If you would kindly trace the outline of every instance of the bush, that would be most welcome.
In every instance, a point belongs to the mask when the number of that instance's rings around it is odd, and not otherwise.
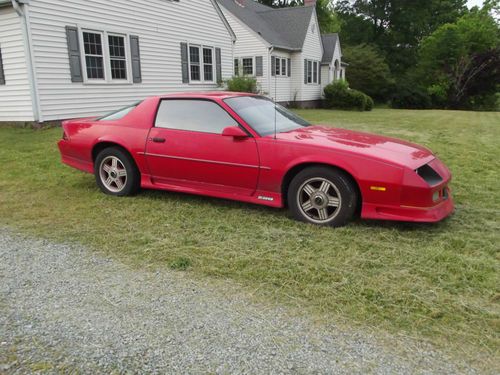
[[[347,82],[343,80],[339,80],[327,85],[324,90],[325,98],[326,98],[325,103],[327,108],[356,109],[362,111],[370,111],[373,107],[373,102],[372,98],[358,90],[350,89]]]
[[[420,88],[406,85],[408,86],[401,86],[396,88],[391,97],[391,107],[399,109],[426,109],[431,108],[431,99],[428,93],[424,90]]]
[[[246,76],[235,76],[230,79],[226,82],[228,91],[238,92],[258,93],[257,81],[255,78]]]

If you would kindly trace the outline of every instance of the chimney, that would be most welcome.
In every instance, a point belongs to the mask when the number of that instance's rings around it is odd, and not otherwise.
[[[315,6],[317,1],[315,0],[304,0],[304,6]]]

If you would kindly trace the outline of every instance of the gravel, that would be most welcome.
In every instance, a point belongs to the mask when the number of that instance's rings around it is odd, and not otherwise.
[[[256,304],[234,287],[210,287],[199,281],[190,279],[189,273],[164,270],[156,272],[134,269],[81,246],[54,243],[46,240],[27,238],[0,227],[0,373],[57,372],[108,373],[298,374],[367,373],[385,374],[398,373],[474,373],[473,369],[462,363],[453,362],[428,346],[398,337],[388,343],[369,334],[315,324],[306,318],[293,317],[285,309]]]

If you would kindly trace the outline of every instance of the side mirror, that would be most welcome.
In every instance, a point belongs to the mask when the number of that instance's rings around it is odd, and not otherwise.
[[[248,136],[248,134],[238,126],[231,126],[223,129],[222,135],[225,136],[230,136],[234,138],[238,138],[240,139],[249,137]]]

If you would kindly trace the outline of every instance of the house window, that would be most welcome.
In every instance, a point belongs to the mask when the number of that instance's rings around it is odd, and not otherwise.
[[[281,60],[280,58],[276,58],[275,61],[276,66],[275,67],[275,75],[278,76],[279,76],[281,71],[280,66]]]
[[[239,59],[234,59],[234,74],[235,76],[239,76],[240,72],[239,67]]]
[[[204,47],[203,50],[203,57],[204,77],[204,81],[208,82],[212,82],[214,79],[214,75],[213,54],[213,48]]]
[[[253,68],[253,58],[244,58],[243,57],[242,62],[243,75],[254,75]]]
[[[193,81],[201,81],[200,62],[200,48],[196,46],[190,46],[189,48],[190,74],[190,80]]]
[[[87,77],[89,80],[98,79],[105,80],[104,65],[104,61],[102,41],[102,33],[90,32],[85,31],[83,34],[84,52],[85,56],[86,70]]]
[[[109,47],[110,63],[111,75],[112,79],[118,79],[127,80],[127,64],[125,44],[125,37],[116,35],[108,35],[108,43]]]
[[[319,83],[319,78],[320,70],[319,72],[320,64],[318,61],[306,60],[305,59],[306,68],[306,72],[307,72],[306,76],[306,80],[308,84],[315,84]]]
[[[312,77],[312,61],[308,60],[307,63],[307,83],[311,83],[313,82]]]
[[[281,61],[281,75],[283,76],[287,76],[287,60],[286,58],[282,58]]]
[[[313,81],[314,83],[318,83],[318,63],[319,62],[315,61],[313,63]]]

